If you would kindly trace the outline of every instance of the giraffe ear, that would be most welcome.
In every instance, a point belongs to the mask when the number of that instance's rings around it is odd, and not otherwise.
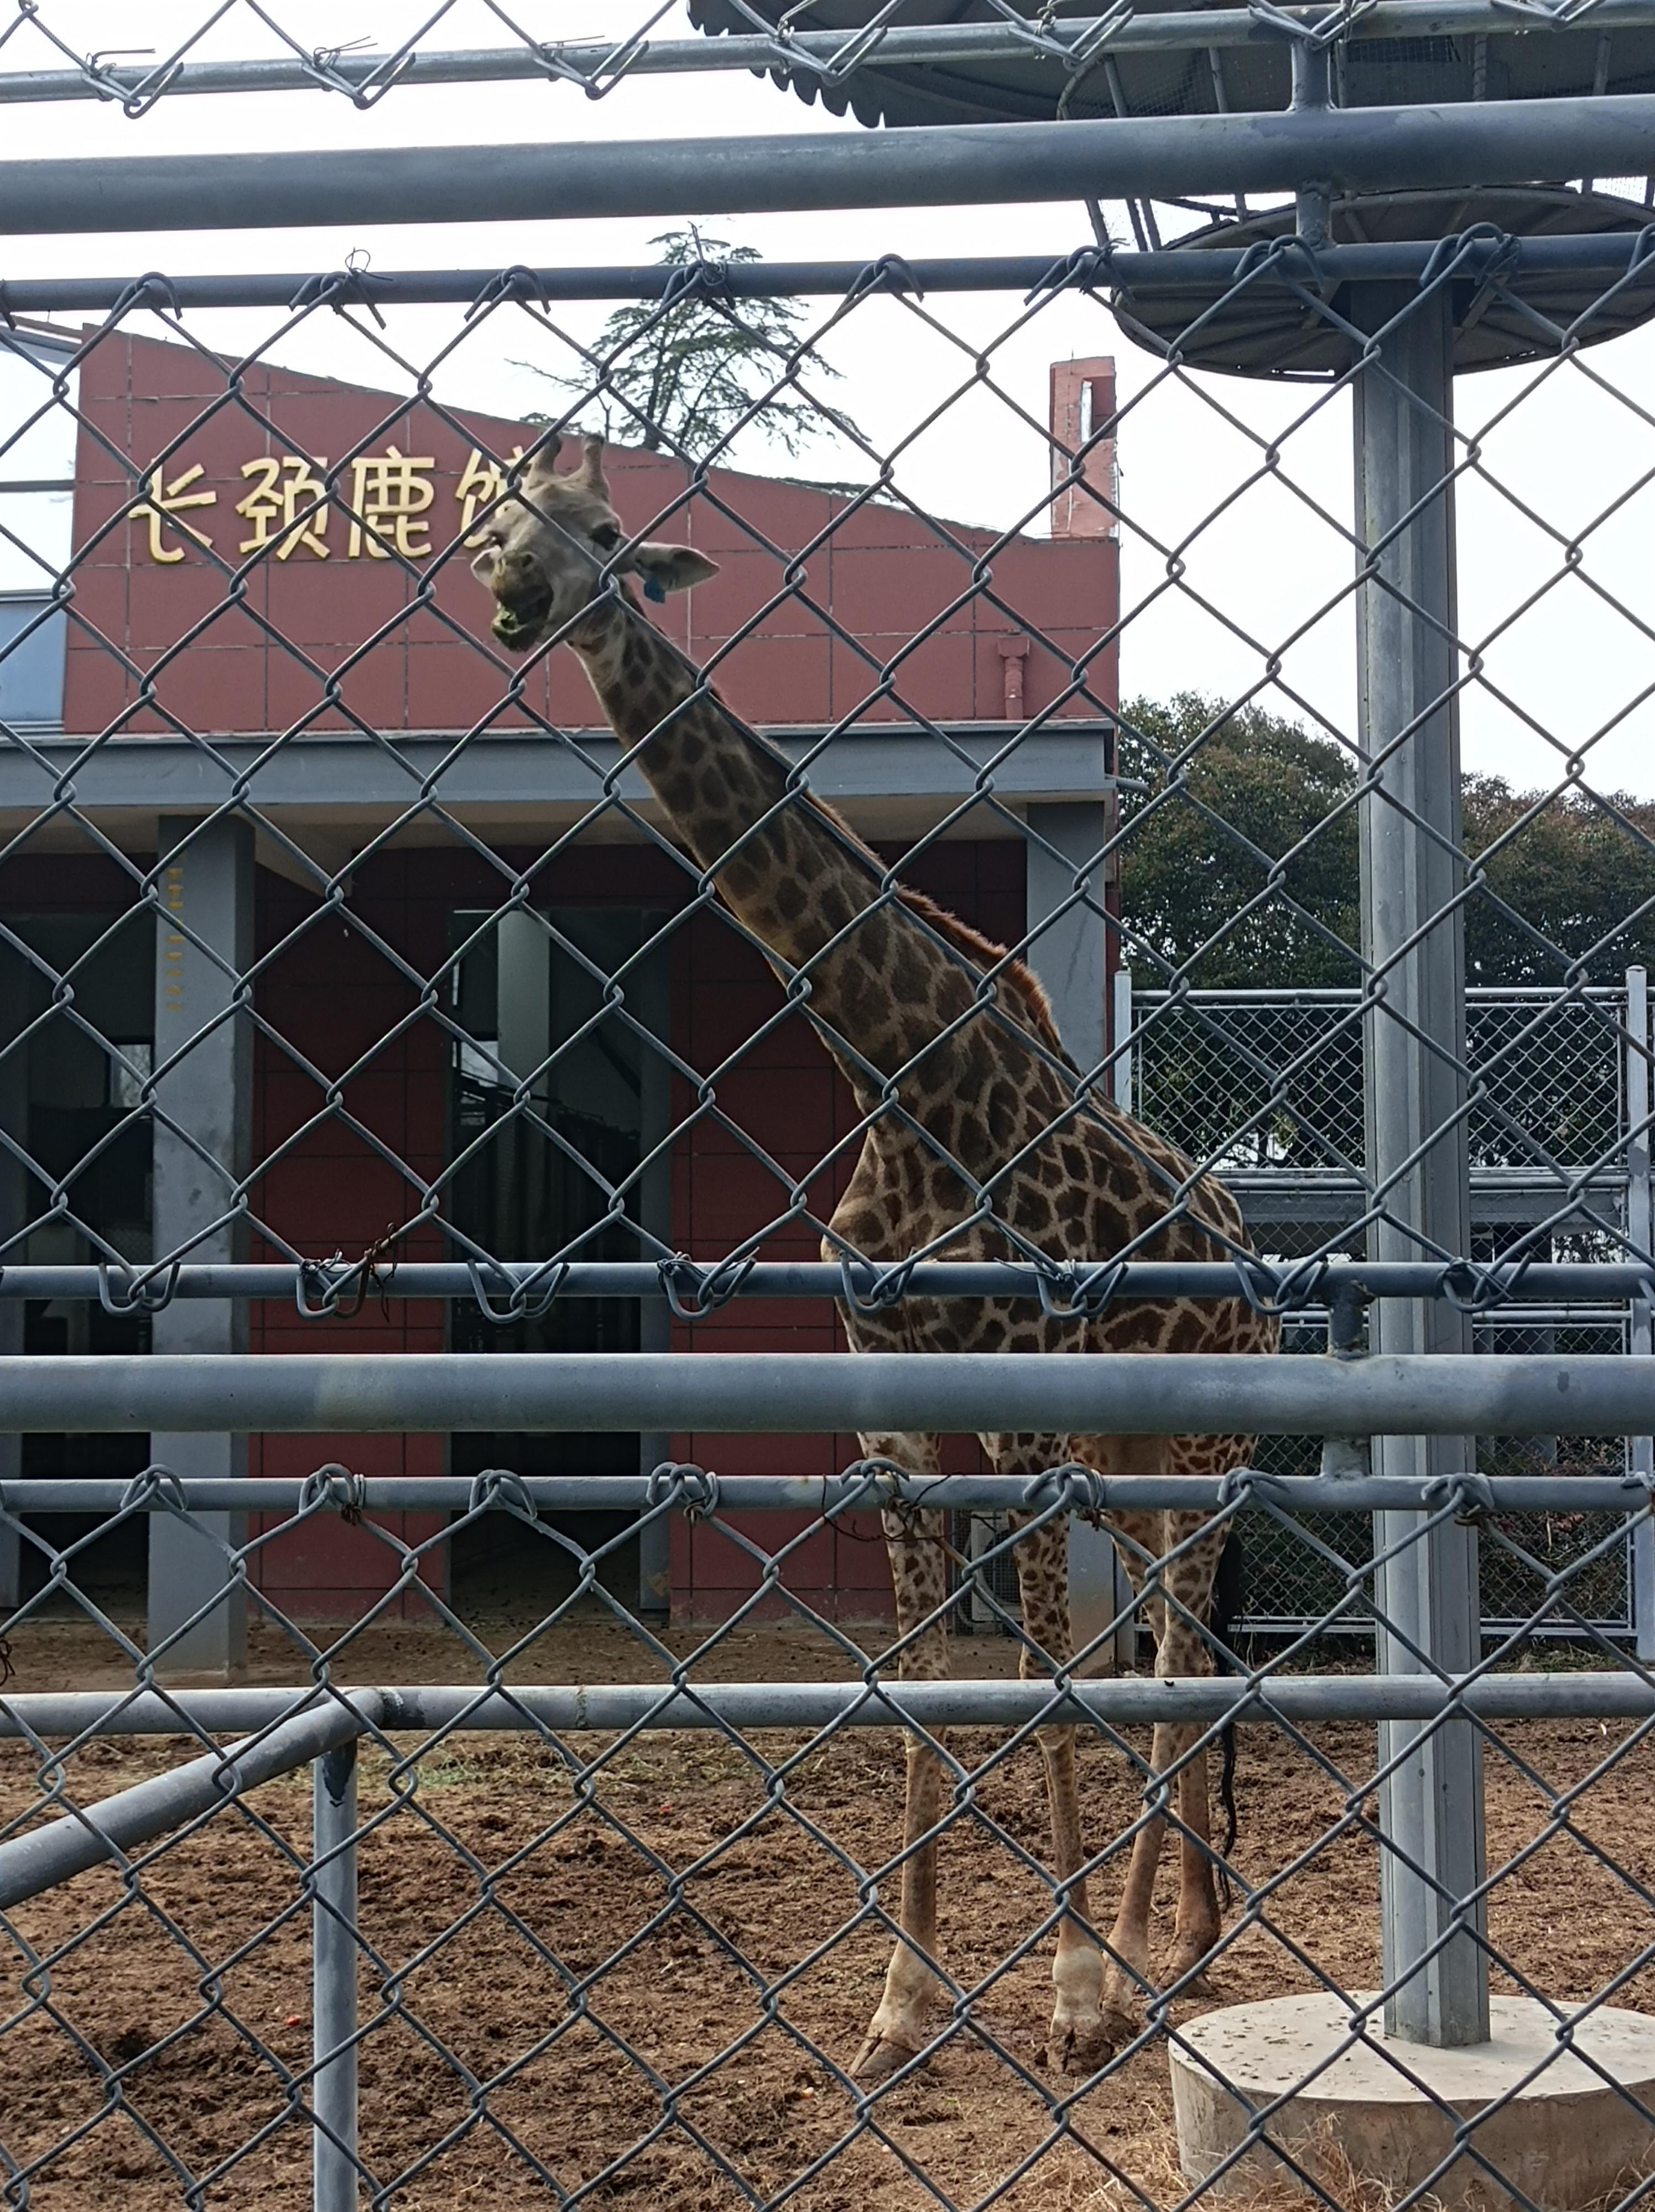
[[[663,600],[668,592],[685,590],[718,574],[718,565],[688,546],[643,542],[634,548],[626,565],[641,576],[646,598],[657,601]]]
[[[553,430],[534,451],[524,466],[523,481],[526,483],[536,477],[545,478],[556,476],[557,459],[563,442],[562,434]]]
[[[581,459],[579,467],[573,472],[572,479],[606,501],[609,495],[609,488],[602,465],[605,441],[600,435],[589,435],[583,439]]]

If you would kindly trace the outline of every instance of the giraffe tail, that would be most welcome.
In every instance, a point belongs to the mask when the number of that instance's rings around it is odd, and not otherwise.
[[[1241,1671],[1232,1649],[1233,1633],[1245,1607],[1245,1553],[1238,1533],[1232,1528],[1221,1552],[1214,1574],[1210,1613],[1212,1632],[1218,1648],[1214,1651],[1215,1671],[1226,1674]],[[1233,1722],[1226,1724],[1221,1732],[1219,1796],[1225,1822],[1215,1877],[1221,1909],[1227,1911],[1232,1900],[1232,1887],[1225,1865],[1237,1841],[1238,1817],[1235,1795],[1237,1741]]]

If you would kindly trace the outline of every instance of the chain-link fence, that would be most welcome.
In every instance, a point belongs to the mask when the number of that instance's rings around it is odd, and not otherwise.
[[[411,1544],[394,1521],[413,1486],[323,1469],[307,1482],[255,1484],[265,1535],[237,1544],[166,1474],[93,1492],[116,1530],[155,1518],[196,1534],[227,1577],[253,1569],[260,1543],[360,1532],[383,1551],[390,1590],[411,1602],[326,1632],[256,1596],[251,1680],[307,1686],[194,1691],[167,1683],[167,1656],[106,1621],[101,1689],[80,1546],[52,1552],[33,1518],[13,1525],[43,1570],[10,1632],[25,1691],[9,1690],[0,1889],[15,1968],[5,2023],[7,2185],[20,2203],[117,2181],[128,2203],[301,2195],[313,2160],[322,2202],[483,2196],[773,2201],[826,2185],[875,2204],[1085,2187],[1164,2203],[1183,2197],[1173,2104],[1205,2078],[1213,2002],[1323,1994],[1351,2065],[1396,2066],[1372,1990],[1384,1981],[1368,1899],[1382,1854],[1373,1723],[1388,1713],[1457,1733],[1486,1767],[1489,1851],[1478,1940],[1495,1972],[1495,2012],[1529,1992],[1570,2033],[1587,2094],[1627,2069],[1605,2003],[1639,2005],[1652,1952],[1642,1789],[1655,1692],[1646,1675],[1525,1667],[1525,1640],[1566,1626],[1588,1656],[1593,1565],[1528,1551],[1506,1507],[1536,1491],[1554,1510],[1571,1486],[1535,1478],[1451,1495],[1416,1540],[1471,1505],[1511,1579],[1544,1594],[1465,1682],[1303,1673],[1302,1644],[1216,1683],[1098,1678],[1118,1624],[1105,1621],[1057,1676],[1008,1608],[1001,1667],[972,1639],[973,1682],[897,1680],[903,1644],[837,1624],[794,1587],[824,1536],[855,1529],[902,1489],[871,1468],[818,1484],[819,1512],[796,1510],[797,1484],[678,1468],[599,1486],[732,1560],[747,1594],[711,1633],[647,1627],[614,1587],[618,1539],[590,1547],[587,1479],[428,1480],[453,1516],[440,1536]],[[1178,1796],[1173,1826],[1220,1864],[1237,1897],[1197,1977],[1187,1869],[1173,1929],[1136,1959],[1104,1908],[1154,1808],[1151,1725],[1185,1720],[1177,1764],[1199,1767],[1239,1715],[1232,1838]],[[939,1978],[911,2063],[877,2095],[850,2072],[899,1920],[903,1721],[937,1749],[945,1779],[933,1817],[942,1915],[926,1951]],[[1330,1593],[1325,1627],[1372,1607],[1376,1551],[1333,1483],[1254,1477],[1232,1484],[1210,1526],[1257,1524],[1313,1562]],[[1067,1901],[1123,1969],[1114,2032],[1065,2057],[1043,1989]],[[1267,2099],[1225,2149],[1280,2143],[1289,2163],[1253,2184],[1348,2203],[1372,2187],[1327,2129]],[[537,1562],[541,1615],[446,1606],[435,1561],[492,1522]],[[1057,1884],[1047,1853],[1037,1743],[1056,1722],[1074,1726],[1088,1832],[1084,1863]],[[1037,1486],[956,1478],[908,1494],[968,1516],[1015,1498],[1027,1543],[1088,1498],[1091,1477]],[[1447,2111],[1420,2179],[1465,2145],[1476,2169],[1536,2189],[1521,2141],[1494,2111],[1470,2126]],[[1633,2072],[1622,2117],[1606,2087],[1591,2113],[1639,2170],[1649,2090]],[[1134,1483],[1118,1479],[1110,1501],[1133,1526]],[[1584,1485],[1593,1505],[1620,1502],[1601,1478]],[[976,1559],[987,1583],[1012,1547]]]
[[[755,69],[887,131],[759,138],[107,158],[6,164],[0,219],[12,232],[633,216],[677,222],[649,266],[14,277],[0,284],[0,2202],[530,2205],[1173,2208],[1193,2200],[1631,2207],[1655,2181],[1646,1735],[1655,1714],[1648,961],[1654,903],[1650,170],[1643,0],[1525,23],[1477,0],[1422,40],[1406,4],[1160,17],[697,5],[575,46],[488,8],[431,7],[371,53],[265,8],[166,15],[153,52],[88,52],[45,0],[0,27],[0,103],[99,103],[156,132],[199,94],[329,91],[363,109],[428,88],[541,80],[556,96]],[[1025,257],[776,261],[705,228],[709,203],[755,212],[1074,200],[1080,229]]]

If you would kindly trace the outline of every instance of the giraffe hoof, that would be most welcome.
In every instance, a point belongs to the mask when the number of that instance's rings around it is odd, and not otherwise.
[[[1086,2024],[1053,2025],[1042,2060],[1048,2069],[1074,2076],[1086,2076],[1095,2071],[1111,2056],[1111,2047],[1104,2034],[1101,2021]]]
[[[866,2086],[873,2086],[886,2080],[913,2063],[918,2051],[897,2040],[888,2031],[877,2031],[868,2034],[849,2069],[853,2079]]]
[[[1119,2012],[1104,2011],[1078,2014],[1065,2014],[1053,2021],[1044,2051],[1040,2055],[1041,2063],[1056,2074],[1095,2074],[1099,2067],[1106,2064],[1123,2044],[1131,2041],[1133,2023]]]
[[[1177,1987],[1180,1997],[1201,1995],[1205,1988],[1204,1969],[1218,1947],[1219,1936],[1217,1930],[1211,1936],[1178,1940],[1167,1963],[1165,1979],[1167,1987]]]

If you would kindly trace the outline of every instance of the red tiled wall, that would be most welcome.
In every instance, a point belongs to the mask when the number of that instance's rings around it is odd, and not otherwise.
[[[78,732],[257,731],[366,725],[382,729],[468,727],[501,705],[509,679],[486,635],[490,605],[459,542],[457,486],[472,444],[504,457],[535,434],[497,418],[448,412],[263,365],[242,371],[229,399],[226,372],[203,354],[146,339],[111,336],[93,347],[82,372],[75,520],[75,597],[67,658],[65,726]],[[662,455],[616,449],[608,464],[617,507],[629,525],[693,544],[721,563],[719,575],[660,610],[662,626],[706,663],[736,709],[753,720],[807,723],[850,714],[895,663],[893,688],[869,709],[873,719],[900,718],[905,704],[938,719],[998,719],[1005,706],[1001,640],[1026,623],[1037,634],[1025,664],[1025,712],[1051,706],[1082,662],[1092,696],[1070,696],[1061,711],[1086,714],[1115,696],[1113,647],[1087,660],[1114,616],[1117,561],[1113,543],[1019,539],[998,550],[993,532],[928,523],[891,504],[847,510],[845,500],[800,484],[720,470],[684,505],[686,470]],[[184,558],[159,567],[150,557],[148,525],[126,513],[157,465],[167,487],[199,465],[187,495],[213,492],[216,504],[179,512],[234,568],[253,526],[234,511],[253,487],[240,471],[255,456],[288,453],[338,462],[392,445],[434,459],[428,557],[414,580],[398,561],[346,557],[348,522],[331,514],[326,561],[301,546],[286,560],[257,559],[233,593],[224,573],[189,538],[162,536]],[[499,708],[502,726],[539,718],[587,726],[599,717],[574,657],[558,653],[528,672],[521,704]],[[837,514],[831,535],[805,559],[803,587],[740,635],[782,587],[793,555],[823,537]],[[977,560],[990,551],[995,603],[979,593],[958,607]]]

